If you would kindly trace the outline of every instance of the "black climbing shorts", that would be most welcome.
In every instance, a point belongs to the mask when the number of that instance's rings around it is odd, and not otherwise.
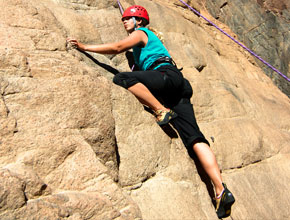
[[[191,148],[194,143],[199,142],[203,142],[209,144],[200,130],[197,124],[192,104],[190,102],[190,98],[192,95],[192,89],[188,81],[184,78],[182,74],[175,66],[169,65],[164,65],[155,70],[143,71],[125,72],[119,73],[114,77],[113,82],[127,89],[137,83],[141,83],[145,85],[156,98],[165,106],[170,108],[178,114],[178,117],[172,120],[172,124],[178,132],[184,144],[187,148]]]

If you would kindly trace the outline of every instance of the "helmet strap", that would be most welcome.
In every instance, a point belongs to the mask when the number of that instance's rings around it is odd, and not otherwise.
[[[134,30],[138,29],[137,28],[136,18],[134,17],[132,17],[134,24]]]

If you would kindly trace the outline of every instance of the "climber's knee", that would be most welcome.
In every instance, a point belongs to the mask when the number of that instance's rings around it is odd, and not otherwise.
[[[118,85],[122,87],[127,89],[132,86],[139,82],[135,77],[129,77],[125,74],[124,73],[120,73],[116,75],[115,75],[113,79],[113,82]]]
[[[116,75],[115,75],[113,79],[113,83],[114,83],[120,86],[125,87],[123,84],[123,80],[121,80],[121,77],[120,79],[119,74],[118,74]]]

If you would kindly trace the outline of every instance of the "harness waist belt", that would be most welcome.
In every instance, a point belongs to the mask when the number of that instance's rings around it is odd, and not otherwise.
[[[147,70],[151,70],[158,66],[159,65],[163,63],[168,63],[174,65],[175,65],[175,64],[172,58],[168,57],[162,57],[158,59],[153,63],[152,64]]]

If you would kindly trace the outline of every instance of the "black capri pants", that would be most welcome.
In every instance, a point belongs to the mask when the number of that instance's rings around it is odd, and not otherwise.
[[[203,142],[209,144],[200,130],[197,124],[192,104],[190,102],[190,98],[192,95],[192,89],[188,81],[184,78],[182,74],[175,66],[171,65],[164,65],[155,70],[142,71],[126,72],[118,73],[113,79],[114,83],[127,89],[132,86],[138,83],[141,83],[146,86],[155,97],[166,107],[170,108],[178,114],[178,117],[172,120],[172,124],[178,132],[184,144],[187,148],[191,148],[194,143],[199,142]]]
[[[183,85],[183,76],[181,72],[172,64],[162,66],[155,70],[154,70],[127,72],[118,73],[113,79],[114,83],[123,87],[127,89],[132,86],[138,83],[144,84],[157,99],[169,108],[168,104],[171,103],[177,102],[177,96],[181,93]]]

